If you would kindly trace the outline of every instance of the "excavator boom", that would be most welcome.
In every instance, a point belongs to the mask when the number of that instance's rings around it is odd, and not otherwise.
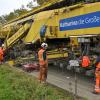
[[[24,24],[26,25],[21,26],[21,28],[13,35],[9,38],[8,38],[6,42],[5,40],[4,46],[5,44],[6,48],[8,48],[15,43],[20,39],[21,39],[22,36],[26,34],[24,33],[30,28],[31,24],[29,23]]]

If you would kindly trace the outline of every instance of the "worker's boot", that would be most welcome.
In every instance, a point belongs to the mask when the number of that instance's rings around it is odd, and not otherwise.
[[[94,94],[100,94],[100,93],[99,93],[95,91],[91,92]]]

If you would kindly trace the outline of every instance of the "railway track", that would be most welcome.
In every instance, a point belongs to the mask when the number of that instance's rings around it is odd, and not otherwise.
[[[48,71],[48,75],[47,82],[53,85],[68,91],[74,93],[75,95],[75,77],[74,73],[66,70],[67,71],[62,71],[54,66],[50,66],[49,70]],[[84,75],[77,74],[77,94],[78,96],[86,98],[86,100],[100,100],[100,96],[99,94],[97,95],[92,93],[94,89],[94,80],[93,78],[82,76]],[[38,72],[33,72],[31,73],[30,74],[36,77],[38,76]]]
[[[61,69],[63,68],[58,66],[60,65],[53,66],[55,65],[51,64],[49,66],[48,75],[47,82],[53,85],[68,91],[73,93],[74,95],[76,90],[75,87],[76,84],[75,83],[75,75],[74,71],[66,69]],[[100,96],[98,93],[98,95],[91,93],[95,90],[94,89],[95,82],[93,77],[87,77],[86,75],[82,75],[82,73],[78,73],[76,74],[77,78],[77,94],[78,96],[88,98],[85,100],[100,100]],[[38,72],[34,71],[30,73],[28,73],[36,77],[38,76]],[[29,60],[23,60],[23,63],[31,63],[29,62],[33,63],[34,62],[32,58],[32,61],[28,59]],[[35,62],[37,62],[36,60]]]

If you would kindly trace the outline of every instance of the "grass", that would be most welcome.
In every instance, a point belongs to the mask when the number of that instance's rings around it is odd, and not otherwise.
[[[27,73],[17,69],[18,68],[12,67],[8,66],[10,65],[3,64],[5,65],[0,65],[0,100],[73,100],[72,95],[67,92],[64,92],[63,90],[55,88],[51,86],[44,85],[37,82],[37,80],[33,77],[27,74]],[[78,100],[80,100],[79,98]]]

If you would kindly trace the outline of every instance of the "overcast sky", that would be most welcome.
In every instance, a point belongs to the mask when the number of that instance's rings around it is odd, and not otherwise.
[[[14,9],[18,9],[18,8],[21,8],[21,5],[27,5],[28,2],[32,1],[32,0],[0,0],[0,17],[1,15],[9,14],[11,12],[14,11]],[[37,5],[37,3],[36,2],[34,2],[34,5]],[[34,1],[34,0],[33,1]]]

